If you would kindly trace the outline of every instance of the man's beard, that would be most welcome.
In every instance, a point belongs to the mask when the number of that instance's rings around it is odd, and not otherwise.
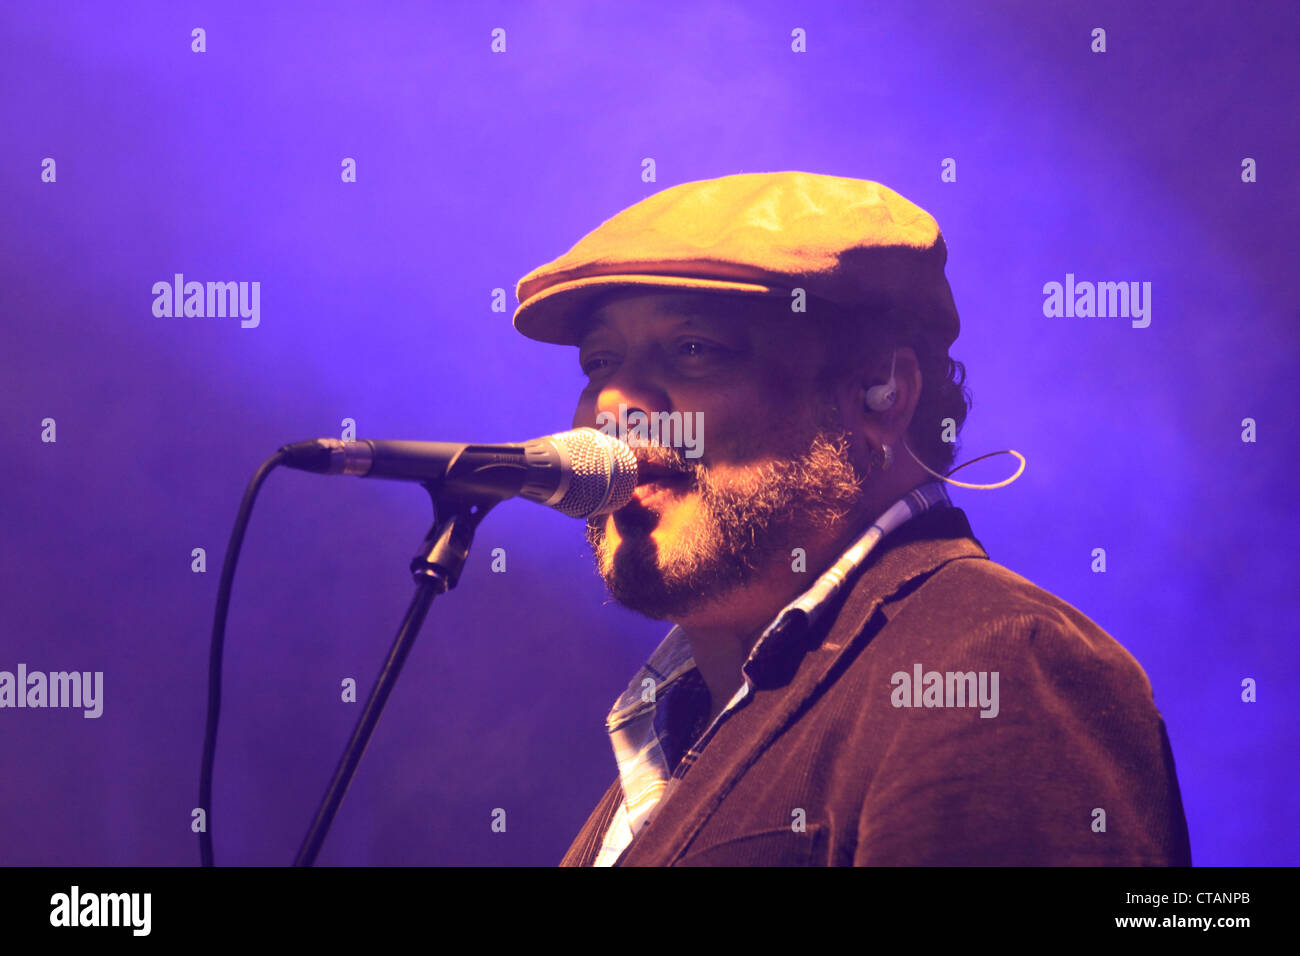
[[[705,465],[685,459],[677,449],[659,446],[633,448],[638,458],[690,476],[679,488],[698,491],[698,507],[688,528],[661,554],[651,535],[660,517],[634,500],[615,518],[621,539],[613,552],[605,539],[606,516],[588,519],[586,532],[601,576],[614,599],[631,610],[653,619],[676,619],[744,587],[780,562],[792,566],[796,546],[808,551],[812,542],[839,530],[839,524],[863,499],[862,478],[850,459],[847,437],[841,428],[821,426],[794,456],[720,477]]]

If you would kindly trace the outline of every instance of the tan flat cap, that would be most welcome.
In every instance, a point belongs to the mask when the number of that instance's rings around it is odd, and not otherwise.
[[[655,193],[607,219],[560,257],[528,273],[518,282],[514,327],[524,335],[545,342],[576,345],[585,307],[594,297],[617,287],[667,292],[700,291],[790,298],[793,289],[841,305],[893,309],[946,348],[959,334],[959,321],[945,273],[946,246],[934,217],[892,190],[873,181],[794,171],[740,174],[680,184]]]

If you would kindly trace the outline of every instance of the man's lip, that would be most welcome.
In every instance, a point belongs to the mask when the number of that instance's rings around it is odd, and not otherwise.
[[[690,491],[691,483],[686,476],[676,476],[669,478],[648,478],[638,484],[633,493],[634,499],[638,501],[644,501],[658,496],[663,493],[680,494]]]

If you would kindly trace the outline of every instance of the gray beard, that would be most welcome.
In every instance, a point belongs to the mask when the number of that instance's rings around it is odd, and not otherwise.
[[[701,504],[699,519],[662,555],[651,536],[659,517],[634,500],[614,519],[621,538],[616,552],[606,542],[606,516],[587,521],[586,536],[596,559],[597,570],[615,601],[633,611],[655,620],[676,620],[751,583],[778,563],[791,564],[795,547],[808,548],[811,542],[835,530],[862,499],[862,478],[849,457],[847,437],[842,430],[822,428],[805,445],[802,453],[792,458],[764,464],[720,480],[705,466],[683,459],[677,450],[660,446],[635,449],[639,458],[691,471]]]

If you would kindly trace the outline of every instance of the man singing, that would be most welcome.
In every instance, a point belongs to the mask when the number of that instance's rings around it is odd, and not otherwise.
[[[696,425],[694,450],[629,434],[643,483],[625,508],[587,523],[598,570],[615,600],[640,614],[675,625],[609,712],[607,723],[618,773],[564,857],[561,865],[1190,865],[1189,841],[1171,749],[1145,673],[1125,649],[1078,610],[990,559],[943,486],[968,407],[963,366],[948,356],[960,326],[944,271],[947,249],[934,218],[890,189],[869,181],[797,172],[736,175],[673,186],[629,207],[519,282],[515,327],[531,339],[575,346],[587,383],[578,399],[574,427],[679,413]]]

